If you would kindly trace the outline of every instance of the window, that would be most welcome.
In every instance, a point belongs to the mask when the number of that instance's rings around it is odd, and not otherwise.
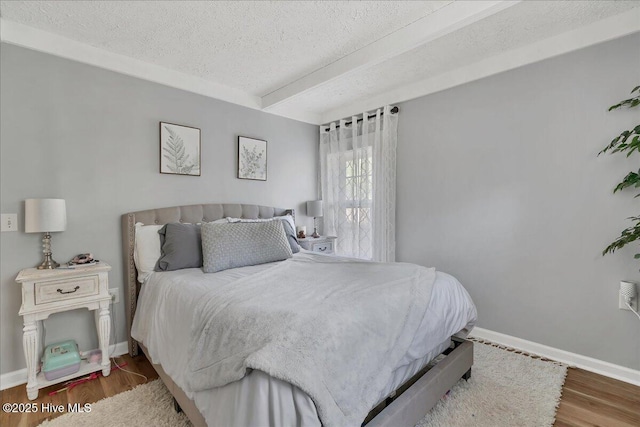
[[[338,183],[337,204],[339,208],[336,218],[340,229],[349,230],[349,233],[338,233],[338,244],[345,253],[362,258],[371,259],[372,255],[371,247],[372,225],[371,220],[373,197],[372,150],[370,146],[361,149],[329,154],[329,160],[333,167],[338,169]]]
[[[388,105],[373,112],[363,114],[361,119],[354,115],[349,122],[345,119],[320,127],[320,179],[322,199],[324,203],[323,232],[328,235],[337,236],[336,245],[336,253],[340,255],[386,262],[395,260],[395,166],[397,139],[397,110]]]

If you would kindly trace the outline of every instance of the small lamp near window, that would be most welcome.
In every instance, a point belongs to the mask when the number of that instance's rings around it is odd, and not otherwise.
[[[318,200],[314,201],[307,201],[307,216],[311,216],[314,217],[314,231],[311,237],[315,238],[319,238],[320,236],[317,231],[317,218],[323,216],[323,204],[322,200]]]
[[[64,231],[66,228],[66,204],[64,199],[25,199],[25,232],[30,233],[40,232],[44,233],[43,240],[43,249],[44,259],[41,265],[36,268],[40,269],[54,269],[61,265],[52,259],[51,244],[51,233]]]

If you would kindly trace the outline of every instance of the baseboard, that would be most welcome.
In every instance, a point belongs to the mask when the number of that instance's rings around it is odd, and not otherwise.
[[[22,369],[0,375],[0,390],[4,390],[22,384],[26,384],[27,380],[27,368]],[[119,356],[128,353],[128,344],[126,341],[109,346],[109,354],[112,356]]]
[[[488,340],[501,345],[518,349],[541,356],[595,373],[629,383],[640,387],[640,371],[563,350],[515,337],[481,328],[475,327],[470,334],[473,337]]]

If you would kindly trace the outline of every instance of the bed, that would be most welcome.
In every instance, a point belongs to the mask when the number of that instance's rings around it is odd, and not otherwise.
[[[197,301],[205,300],[213,288],[227,289],[230,283],[245,283],[279,269],[286,262],[255,265],[208,274],[197,268],[154,274],[142,284],[138,280],[134,257],[136,224],[157,225],[172,223],[207,223],[229,217],[249,219],[267,219],[294,213],[286,209],[244,204],[205,204],[154,209],[122,215],[123,247],[125,269],[127,325],[129,332],[129,352],[133,357],[142,349],[174,397],[178,408],[184,411],[194,425],[321,425],[321,417],[325,425],[340,424],[326,421],[328,417],[316,403],[320,398],[310,390],[307,394],[294,380],[286,381],[268,374],[269,370],[254,369],[240,379],[221,386],[192,387],[194,380],[189,380],[188,367],[193,355],[188,354],[189,342],[193,334],[190,316]],[[453,277],[435,271],[427,312],[420,317],[420,331],[427,331],[419,338],[413,338],[387,379],[373,392],[375,405],[368,403],[369,413],[357,423],[372,426],[413,426],[441,397],[458,380],[469,377],[473,360],[472,343],[463,339],[475,323],[475,308],[462,287]],[[336,261],[331,257],[302,252],[291,257],[288,264],[315,265]],[[434,322],[433,317],[444,317],[441,309],[453,299],[463,301],[460,312]],[[438,356],[440,360],[437,364],[429,363]],[[356,425],[350,422],[342,425]]]

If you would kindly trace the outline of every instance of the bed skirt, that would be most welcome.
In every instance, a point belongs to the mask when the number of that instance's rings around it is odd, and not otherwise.
[[[443,353],[447,356],[425,372],[421,371],[399,388],[395,396],[386,400],[372,410],[363,425],[370,427],[413,427],[440,400],[442,396],[462,378],[469,379],[473,362],[473,342],[453,337],[452,342],[452,347]],[[206,420],[197,408],[195,404],[177,384],[166,374],[161,365],[151,363],[174,398],[177,409],[182,410],[195,427],[203,427],[207,426]],[[151,360],[145,347],[139,343],[147,359]]]

